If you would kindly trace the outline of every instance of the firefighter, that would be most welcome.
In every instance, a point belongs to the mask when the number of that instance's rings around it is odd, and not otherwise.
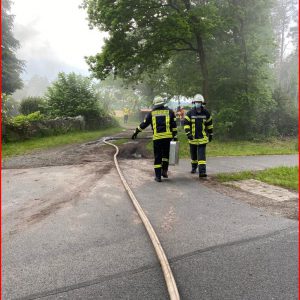
[[[168,178],[169,155],[170,147],[170,143],[172,139],[177,141],[177,132],[176,119],[175,115],[173,111],[167,107],[165,107],[165,103],[162,97],[158,96],[154,98],[152,111],[147,114],[144,120],[136,129],[133,135],[132,134],[132,139],[136,139],[139,132],[140,132],[150,125],[151,125],[153,132],[153,143],[154,155],[155,159],[154,161],[155,181],[162,182],[161,177]]]
[[[178,106],[177,109],[176,113],[177,121],[177,126],[183,126],[184,118],[184,109],[180,106]]]
[[[190,150],[191,162],[192,168],[191,173],[196,173],[198,168],[200,178],[207,177],[206,170],[206,144],[212,141],[213,137],[213,129],[212,118],[209,112],[205,107],[205,102],[203,96],[200,94],[196,94],[192,102],[193,108],[187,112],[184,122],[184,129],[186,133],[190,146]]]
[[[128,123],[129,111],[129,110],[126,106],[123,110],[124,122],[124,124],[127,124]]]

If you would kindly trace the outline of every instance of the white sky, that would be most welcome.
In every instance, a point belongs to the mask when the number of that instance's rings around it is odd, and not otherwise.
[[[93,55],[101,51],[103,43],[103,37],[107,35],[95,29],[90,30],[88,26],[87,15],[86,11],[78,8],[83,0],[14,0],[11,13],[15,15],[14,27],[14,36],[20,41],[21,47],[17,52],[18,58],[26,60],[27,72],[22,76],[25,78],[31,78],[35,74],[42,76],[47,76],[51,81],[56,76],[58,71],[64,71],[68,72],[73,71],[84,75],[88,75],[88,67],[84,60],[84,56]]]

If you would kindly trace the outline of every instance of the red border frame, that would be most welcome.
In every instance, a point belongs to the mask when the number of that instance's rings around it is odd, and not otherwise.
[[[299,262],[300,254],[300,242],[299,244],[300,238],[300,222],[299,218],[300,212],[300,193],[299,189],[300,185],[300,172],[299,168],[300,164],[300,157],[299,152],[300,146],[299,148],[300,136],[300,115],[299,98],[299,94],[300,90],[299,85],[299,78],[300,80],[299,74],[300,70],[299,63],[299,57],[300,59],[299,52],[299,40],[300,36],[299,31],[299,16],[300,16],[299,12],[300,4],[298,0],[298,265],[298,299],[300,299],[300,260]]]
[[[2,299],[2,109],[1,109],[0,118],[0,132],[1,136],[0,143],[0,154],[1,158],[0,177],[0,218],[1,222],[0,229],[0,241],[1,239],[0,246],[0,266],[1,270],[0,281],[0,299]],[[2,1],[0,0],[1,6],[0,14],[1,18],[1,26],[0,24],[1,34],[0,50],[1,58],[0,62],[1,76],[0,80],[1,100],[1,108],[2,108]]]
[[[0,175],[0,218],[1,222],[0,229],[0,266],[1,270],[0,277],[0,300],[2,300],[2,110],[1,108],[0,119],[0,133],[1,137],[0,142],[0,154],[1,158]],[[299,97],[300,89],[299,85],[300,77],[299,75],[300,71],[299,62],[298,64],[298,166],[300,166],[300,157],[299,153],[300,147],[299,148],[300,136],[300,114]],[[1,59],[0,62],[1,75],[0,79],[1,103],[2,108],[2,1],[0,0],[1,6],[0,14],[1,18],[0,29],[1,29],[0,50]],[[300,255],[300,222],[298,218],[298,295],[300,300],[300,259],[299,261]],[[298,50],[300,45],[299,41],[300,37],[299,28],[299,19],[300,13],[299,15],[300,4],[298,0]],[[300,215],[300,192],[298,187],[298,212]],[[300,171],[298,168],[298,184],[300,187]],[[298,51],[298,61],[300,60],[300,56]]]

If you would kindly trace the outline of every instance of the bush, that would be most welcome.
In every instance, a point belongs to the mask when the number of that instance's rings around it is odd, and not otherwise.
[[[238,121],[238,116],[237,111],[231,108],[222,108],[218,113],[214,114],[213,115],[214,129],[215,133],[218,137],[219,140],[224,140],[229,139],[233,129]]]
[[[44,119],[44,117],[39,111],[28,115],[19,115],[15,117],[11,118],[5,122],[4,126],[3,139],[5,141],[9,141],[22,140],[27,138],[30,134],[30,129],[31,123],[36,121],[40,121]]]
[[[59,73],[58,78],[48,89],[46,96],[49,116],[53,118],[58,117],[75,117],[79,115],[84,117],[87,130],[88,129],[99,129],[110,126],[115,125],[113,118],[109,114],[106,109],[105,109],[100,105],[101,101],[95,85],[92,79],[73,73],[67,74],[63,73]]]
[[[39,111],[44,114],[46,111],[46,101],[41,97],[29,97],[22,99],[22,100],[20,104],[20,111],[23,115],[27,115],[37,111]]]
[[[273,93],[273,97],[277,104],[272,113],[273,120],[277,129],[279,136],[297,136],[298,130],[298,109],[291,99],[289,95],[281,89],[277,88]]]
[[[28,126],[30,122],[35,121],[39,121],[44,119],[44,115],[43,115],[38,111],[27,115],[22,115],[22,114],[12,118],[6,123],[10,125],[12,125],[11,126],[19,128]]]
[[[90,119],[94,119],[106,115],[99,105],[99,100],[93,83],[91,79],[74,73],[67,74],[63,73],[59,73],[58,78],[48,89],[46,96],[48,103],[49,112],[52,117],[74,117],[80,115],[84,116],[87,123],[88,123]]]

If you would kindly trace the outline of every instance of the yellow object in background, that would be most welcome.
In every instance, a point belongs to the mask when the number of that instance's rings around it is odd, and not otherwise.
[[[129,109],[128,108],[124,108],[123,110],[123,114],[126,115],[130,114],[129,113]]]

